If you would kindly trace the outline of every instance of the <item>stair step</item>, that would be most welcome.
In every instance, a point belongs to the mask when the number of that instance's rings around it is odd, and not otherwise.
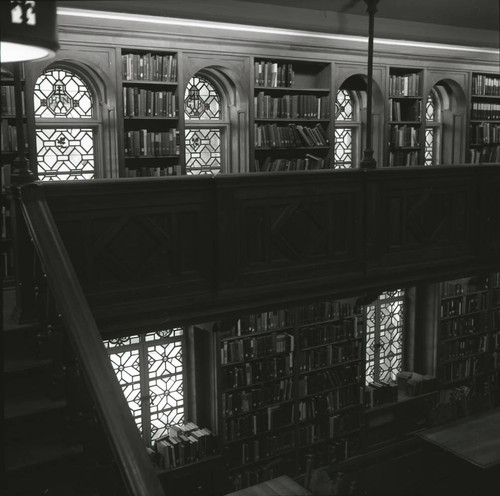
[[[62,399],[53,399],[44,395],[38,394],[30,397],[24,396],[17,398],[6,400],[4,407],[4,416],[5,420],[11,420],[47,412],[66,407],[66,400]]]
[[[6,375],[15,374],[30,374],[36,371],[45,370],[49,369],[53,362],[49,359],[23,358],[18,359],[9,359],[5,360],[4,365],[4,371]]]

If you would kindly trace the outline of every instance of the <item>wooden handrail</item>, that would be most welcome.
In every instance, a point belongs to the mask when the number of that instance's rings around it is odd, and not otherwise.
[[[21,197],[23,213],[30,233],[44,269],[64,324],[87,381],[101,421],[108,436],[123,478],[133,496],[164,496],[164,492],[153,465],[149,459],[146,450],[114,372],[95,321],[44,196],[43,189],[34,183],[21,188]]]

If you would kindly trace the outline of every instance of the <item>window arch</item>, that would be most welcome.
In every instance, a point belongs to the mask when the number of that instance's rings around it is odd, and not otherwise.
[[[358,76],[350,76],[341,86],[336,95],[335,109],[334,154],[334,169],[344,169],[356,167],[360,160],[361,150],[361,145],[362,121],[361,110],[364,94],[364,90],[365,84],[362,78]]]
[[[96,173],[96,134],[100,131],[101,123],[95,96],[89,85],[79,73],[63,66],[54,66],[45,70],[38,76],[34,88],[34,107],[36,134],[37,166],[38,178],[43,181],[93,179]]]
[[[441,148],[441,101],[439,96],[435,89],[432,89],[428,96],[426,103],[425,112],[426,125],[425,134],[424,166],[440,164]]]
[[[186,174],[190,175],[211,174],[216,174],[224,170],[226,157],[227,142],[229,131],[229,120],[225,110],[224,94],[218,89],[214,82],[203,74],[198,73],[190,79],[186,87],[184,99],[185,133]]]

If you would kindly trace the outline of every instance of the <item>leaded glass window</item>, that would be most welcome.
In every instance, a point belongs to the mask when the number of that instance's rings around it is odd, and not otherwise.
[[[190,175],[209,174],[216,174],[222,171],[223,157],[223,140],[228,130],[228,123],[224,119],[221,94],[212,82],[206,78],[196,74],[188,83],[185,91],[184,102],[184,109],[186,122],[185,141],[186,173]]]
[[[38,173],[39,179],[48,181],[59,180],[67,180],[90,179],[94,178],[94,146],[92,129],[86,128],[56,129],[52,128],[36,129],[36,138],[38,162]]]
[[[75,74],[63,69],[51,69],[44,72],[37,80],[35,85],[34,98],[35,117],[44,118],[92,118],[93,106],[92,96],[86,84]]]
[[[396,380],[397,374],[401,369],[402,365],[403,345],[404,305],[404,290],[399,289],[394,291],[383,292],[375,302],[366,307],[366,361],[365,378],[367,384],[376,381],[388,382]]]
[[[184,423],[183,337],[184,333],[182,328],[171,329],[114,339],[104,341],[112,364],[137,426],[141,433],[147,445],[151,445],[152,441],[165,434],[169,426]]]
[[[439,121],[439,101],[434,91],[431,91],[426,102],[426,109],[425,113],[426,117],[425,140],[424,155],[424,165],[428,166],[439,163],[439,141],[441,129],[441,124]]]
[[[337,92],[335,107],[335,117],[337,124],[335,128],[334,165],[335,169],[343,169],[352,168],[354,161],[355,134],[359,125],[355,123],[356,111],[355,105],[356,103],[350,92],[344,89]]]
[[[79,75],[65,68],[53,67],[43,72],[37,79],[34,90],[34,104],[36,125],[37,166],[39,179],[43,181],[92,179],[95,175],[96,163],[95,137],[100,123],[96,115],[95,99],[89,87]]]

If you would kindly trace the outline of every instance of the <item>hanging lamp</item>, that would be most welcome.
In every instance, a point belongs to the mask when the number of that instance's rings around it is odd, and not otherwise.
[[[22,1],[16,0],[0,1],[0,45],[1,49],[0,58],[1,63],[49,58],[55,54],[59,47],[57,33],[56,10],[56,2],[46,0],[42,1],[28,0]]]

